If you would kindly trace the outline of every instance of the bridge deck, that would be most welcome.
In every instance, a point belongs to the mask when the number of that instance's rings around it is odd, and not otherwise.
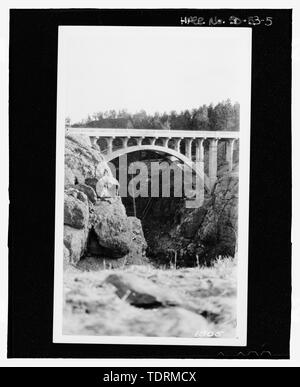
[[[166,130],[162,129],[156,130],[139,129],[113,128],[98,128],[76,127],[67,128],[67,132],[71,134],[85,134],[90,136],[109,137],[145,137],[186,138],[230,138],[239,139],[239,132],[233,131],[197,131],[175,130]]]

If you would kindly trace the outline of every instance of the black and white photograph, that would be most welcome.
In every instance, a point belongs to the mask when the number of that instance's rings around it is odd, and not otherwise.
[[[59,28],[58,83],[57,169],[62,172],[57,177],[55,299],[54,341],[59,342],[158,343],[201,345],[246,345],[247,277],[247,234],[249,177],[251,61],[251,29],[218,28],[189,29],[160,27],[65,27]]]
[[[291,366],[297,363],[300,321],[297,240],[297,171],[290,161],[298,156],[299,96],[299,7],[291,0],[284,4],[253,0],[247,7],[231,0],[221,5],[217,1],[175,0],[172,5],[163,0],[89,0],[85,2],[66,0],[25,1],[5,0],[0,6],[0,63],[1,133],[0,140],[1,190],[0,293],[0,365],[73,367],[68,380],[99,383],[178,382],[200,382],[203,376],[201,367],[264,366]]]

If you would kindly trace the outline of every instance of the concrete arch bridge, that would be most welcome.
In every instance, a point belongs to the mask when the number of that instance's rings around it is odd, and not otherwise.
[[[228,164],[229,172],[233,167],[233,153],[235,144],[239,139],[239,132],[233,131],[190,131],[166,130],[125,129],[74,127],[68,127],[67,132],[71,134],[81,134],[88,135],[93,147],[100,150],[99,140],[106,142],[106,148],[101,150],[107,162],[126,154],[138,151],[152,151],[169,155],[174,157],[187,165],[203,176],[205,176],[205,184],[208,190],[212,189],[217,179],[218,165],[218,142],[226,142],[225,160]],[[204,141],[208,141],[208,177],[204,173],[205,164],[204,153]]]

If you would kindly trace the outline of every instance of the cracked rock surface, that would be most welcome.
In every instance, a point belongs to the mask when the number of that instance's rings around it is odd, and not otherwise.
[[[203,338],[214,337],[234,337],[236,325],[236,264],[234,260],[229,259],[225,261],[219,261],[211,268],[200,268],[170,269],[166,270],[155,269],[150,266],[131,266],[125,269],[104,270],[96,272],[81,272],[77,269],[73,268],[64,273],[64,334],[77,335],[107,335],[169,337],[199,337]]]

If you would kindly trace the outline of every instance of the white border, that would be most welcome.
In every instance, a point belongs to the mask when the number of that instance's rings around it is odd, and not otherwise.
[[[288,367],[300,366],[300,307],[300,283],[298,279],[300,271],[300,240],[298,236],[300,227],[300,204],[298,199],[300,195],[300,153],[298,149],[300,145],[300,134],[298,129],[300,125],[300,94],[300,5],[298,0],[229,0],[225,2],[221,0],[164,0],[87,0],[43,0],[43,3],[39,0],[1,0],[0,5],[0,75],[1,79],[0,98],[0,125],[3,130],[3,139],[0,143],[0,167],[2,182],[0,186],[1,225],[0,232],[0,318],[1,322],[0,331],[0,367],[46,367],[79,367],[99,367],[115,365],[113,367],[129,366],[133,365],[147,367],[153,366],[184,367]],[[293,262],[293,294],[291,356],[291,360],[236,360],[182,359],[11,359],[7,359],[6,351],[7,333],[7,310],[8,280],[7,276],[8,260],[7,235],[8,225],[8,76],[9,8],[131,8],[213,8],[224,8],[225,4],[229,8],[285,8],[293,8],[293,112],[292,116],[293,122],[293,151],[292,155],[293,167],[293,218],[292,222]],[[298,56],[295,52],[298,47]]]
[[[142,29],[149,29],[149,27],[119,27],[97,26],[59,26],[58,67],[57,122],[57,147],[56,178],[56,212],[55,253],[54,309],[53,326],[53,343],[60,343],[120,344],[179,345],[214,346],[238,346],[242,347],[247,345],[247,304],[248,282],[248,241],[249,195],[250,149],[250,120],[251,86],[252,35],[252,28],[244,28],[220,27],[234,31],[239,35],[243,34],[248,41],[249,49],[248,66],[245,70],[249,87],[244,98],[240,101],[241,106],[240,121],[240,155],[239,178],[239,219],[238,244],[239,248],[238,275],[237,320],[237,336],[233,338],[214,339],[200,338],[141,337],[114,336],[62,335],[63,309],[63,210],[64,178],[64,152],[66,89],[65,75],[68,71],[67,44],[67,38],[68,32],[84,30],[90,32],[109,29],[113,30],[120,29],[135,29],[137,33]],[[154,27],[166,30],[182,29],[182,27]],[[204,30],[215,30],[210,27],[205,27]],[[203,28],[194,31],[200,32]]]

